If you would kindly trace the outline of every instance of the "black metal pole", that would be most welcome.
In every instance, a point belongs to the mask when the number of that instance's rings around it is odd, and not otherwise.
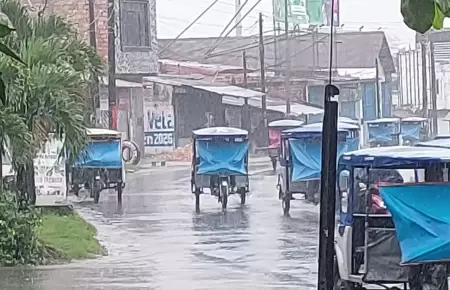
[[[115,11],[114,0],[108,0],[108,83],[109,117],[109,129],[116,129],[113,125],[113,108],[117,105],[116,92],[116,78],[115,55],[116,51],[115,42]]]
[[[322,134],[321,163],[321,178],[320,201],[319,247],[318,268],[318,282],[317,286],[319,290],[333,290],[334,286],[334,244],[335,222],[336,192],[337,151],[338,139],[338,106],[337,99],[333,98],[339,94],[339,90],[336,86],[332,85],[333,50],[334,36],[335,31],[333,27],[334,21],[334,9],[335,1],[332,1],[331,10],[330,51],[329,66],[329,84],[325,86],[324,105],[324,114]]]
[[[330,100],[332,97],[339,94],[339,89],[335,86],[330,84],[325,87],[325,112],[323,121],[322,144],[322,168],[320,202],[319,248],[319,255],[318,260],[319,264],[318,275],[318,290],[333,290],[334,266],[334,239],[335,221],[336,187],[337,148],[337,137],[338,105],[337,101]]]

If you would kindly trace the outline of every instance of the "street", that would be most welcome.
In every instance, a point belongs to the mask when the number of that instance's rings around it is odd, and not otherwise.
[[[298,201],[292,204],[291,217],[284,217],[275,187],[277,179],[271,171],[269,160],[265,164],[250,167],[250,173],[255,172],[250,179],[251,194],[245,206],[241,206],[238,196],[231,196],[226,213],[221,211],[221,206],[213,196],[203,195],[201,201],[201,213],[195,214],[194,197],[190,192],[190,166],[160,168],[128,175],[123,198],[123,212],[118,215],[116,197],[113,192],[103,194],[99,206],[89,205],[77,208],[80,214],[97,227],[99,240],[108,249],[108,255],[99,259],[73,263],[61,266],[53,266],[30,269],[6,268],[0,270],[0,289],[136,289],[193,290],[232,289],[236,290],[267,289],[313,289],[316,283],[318,207]]]

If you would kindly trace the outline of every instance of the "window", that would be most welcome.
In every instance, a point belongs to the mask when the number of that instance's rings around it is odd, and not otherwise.
[[[149,9],[149,0],[123,0],[121,3],[121,40],[122,50],[126,51],[135,50],[141,51],[150,49],[150,32]]]

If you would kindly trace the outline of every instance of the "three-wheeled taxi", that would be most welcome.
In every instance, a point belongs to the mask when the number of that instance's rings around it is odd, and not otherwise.
[[[352,151],[360,149],[360,129],[359,125],[353,123],[353,124],[349,122],[343,122],[340,120],[338,124],[338,128],[343,130],[347,130],[348,131],[346,141],[347,146],[346,151]],[[314,123],[303,126],[303,128],[322,128],[324,124],[320,123]]]
[[[450,237],[449,212],[436,218],[442,211],[433,212],[437,203],[443,210],[450,201],[450,190],[439,192],[431,188],[429,183],[421,183],[443,180],[443,168],[450,166],[450,150],[439,148],[426,148],[403,146],[392,147],[370,148],[342,154],[338,164],[338,207],[337,214],[339,218],[335,235],[335,289],[360,289],[365,284],[379,285],[387,289],[400,286],[406,289],[409,283],[409,289],[445,289],[443,288],[414,288],[425,284],[429,285],[438,278],[446,282],[446,269],[434,271],[440,267],[435,265],[428,268],[420,265],[423,261],[435,263],[449,260],[450,250],[447,245]],[[424,171],[422,180],[417,173],[418,169]],[[406,185],[405,180],[416,181]],[[419,266],[408,267],[416,262]],[[446,198],[439,201],[445,193]]]
[[[122,158],[121,141],[121,133],[117,131],[97,128],[92,128],[87,130],[87,135],[89,139],[86,149],[73,164],[70,169],[69,182],[72,186],[72,189],[77,197],[81,186],[90,191],[90,195],[94,200],[95,204],[99,202],[100,192],[105,189],[116,189],[120,200],[122,194],[122,190],[125,185],[125,171],[124,162]]]
[[[268,150],[270,159],[271,159],[272,164],[274,172],[277,167],[277,161],[280,155],[280,137],[282,131],[299,127],[303,125],[303,122],[301,121],[289,119],[283,119],[279,120],[273,121],[268,124],[269,134],[269,146]]]
[[[413,145],[418,142],[425,141],[428,137],[428,119],[420,117],[409,117],[401,119],[401,129],[402,145]]]
[[[222,209],[226,209],[229,194],[240,194],[241,204],[245,204],[246,196],[249,191],[248,164],[248,151],[249,147],[248,138],[248,132],[239,128],[225,127],[211,127],[193,131],[193,152],[191,176],[191,186],[192,192],[195,196],[196,211],[199,211],[200,195],[204,193],[204,189],[209,189],[211,195],[215,195],[222,204]]]
[[[366,121],[368,132],[368,140],[370,147],[396,146],[399,145],[400,125],[400,119],[396,118],[384,118],[368,121]]]
[[[303,195],[306,201],[316,204],[319,202],[321,167],[322,126],[316,126],[308,128],[303,127],[284,131],[281,136],[281,152],[280,165],[282,166],[279,170],[277,185],[279,199],[282,201],[282,207],[285,215],[289,214],[291,200],[295,200],[294,195]],[[346,151],[347,145],[346,145],[348,130],[338,128],[338,156]]]

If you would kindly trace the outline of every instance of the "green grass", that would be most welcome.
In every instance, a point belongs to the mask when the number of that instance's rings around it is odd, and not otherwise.
[[[57,252],[56,257],[51,257],[54,259],[66,260],[79,259],[85,259],[94,258],[103,253],[103,249],[96,238],[96,229],[77,214],[76,213],[68,215],[46,214],[42,215],[42,223],[38,230],[38,238],[46,247],[53,250],[46,252],[53,252],[54,249]]]

